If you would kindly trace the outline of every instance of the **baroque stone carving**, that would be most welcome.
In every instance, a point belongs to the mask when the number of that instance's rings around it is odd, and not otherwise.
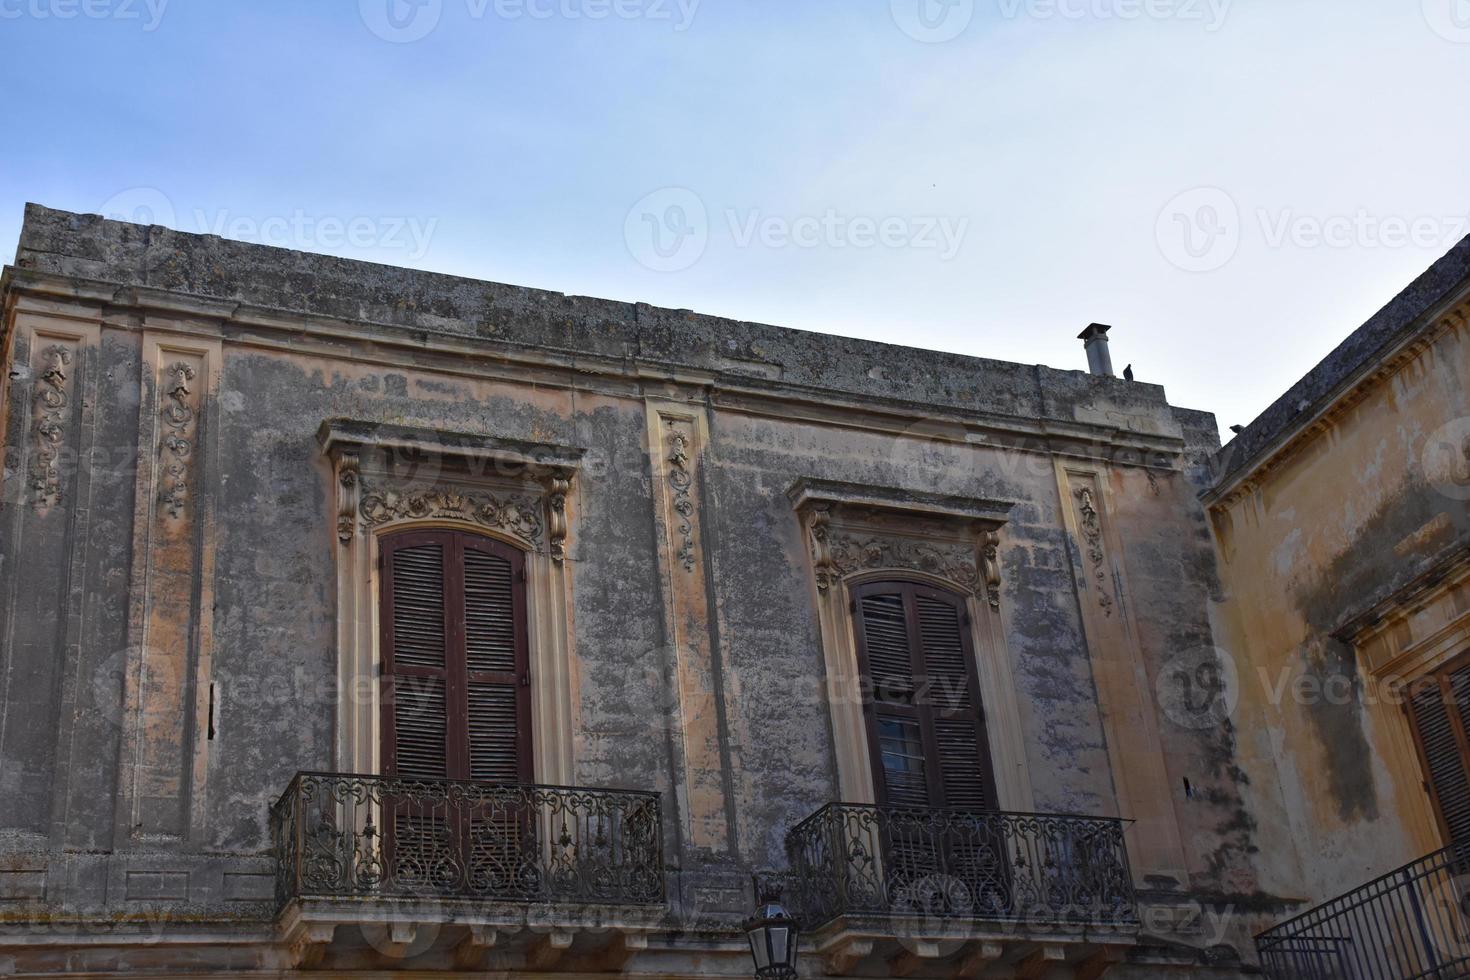
[[[1107,589],[1107,576],[1100,515],[1097,509],[1094,489],[1083,485],[1074,492],[1078,502],[1079,521],[1084,541],[1085,556],[1090,564],[1092,573],[1097,583],[1098,601],[1106,616],[1110,616],[1113,600]]]
[[[67,367],[71,360],[71,351],[63,345],[56,344],[46,348],[41,355],[43,368],[37,376],[35,392],[35,450],[32,464],[31,483],[34,504],[38,509],[60,504],[62,494],[59,461],[60,447],[65,435],[65,418],[70,402]]]
[[[393,521],[441,518],[459,520],[480,525],[519,538],[530,545],[539,547],[545,533],[539,497],[530,495],[497,494],[484,490],[462,488],[450,485],[399,489],[367,482],[359,477],[363,485],[359,507],[362,524],[368,529]],[[562,540],[552,542],[553,551],[562,549]]]
[[[338,469],[339,490],[341,502],[337,526],[339,540],[345,544],[350,541],[356,529],[358,506],[357,490],[360,479],[360,462],[357,452],[342,453]]]
[[[554,561],[561,562],[565,557],[565,542],[568,529],[566,513],[566,500],[571,487],[570,476],[563,474],[559,474],[550,478],[547,483],[550,524],[549,533],[549,545],[551,556]]]
[[[987,599],[992,608],[998,610],[1000,606],[1000,596],[1001,574],[998,558],[999,534],[995,531],[985,531],[981,536],[984,575]]]
[[[975,548],[964,545],[908,539],[903,537],[850,531],[846,529],[833,529],[821,514],[813,522],[814,561],[819,588],[826,589],[835,580],[860,571],[882,568],[906,568],[939,576],[979,594],[983,582]]]
[[[177,519],[183,515],[189,492],[188,481],[190,462],[194,449],[195,409],[189,404],[192,391],[188,384],[196,377],[195,369],[187,363],[180,361],[171,365],[165,372],[167,380],[161,412],[162,421],[166,429],[163,439],[163,477],[160,499],[171,517]]]
[[[693,572],[695,565],[693,535],[693,522],[694,506],[691,495],[693,481],[688,452],[690,444],[689,437],[677,429],[673,429],[669,438],[670,448],[668,458],[668,479],[673,492],[673,509],[678,515],[678,533],[682,540],[676,557],[688,572]]]
[[[819,590],[826,591],[839,574],[833,562],[830,540],[830,511],[824,506],[814,510],[811,521],[812,553],[815,577]]]

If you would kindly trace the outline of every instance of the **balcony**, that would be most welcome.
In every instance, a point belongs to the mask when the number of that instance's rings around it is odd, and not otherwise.
[[[522,968],[548,968],[580,933],[594,931],[628,953],[646,946],[646,936],[667,912],[660,803],[656,793],[300,772],[271,810],[271,824],[278,864],[277,895],[282,932],[296,965],[318,965],[343,925],[357,926],[369,944],[391,956],[419,944],[431,928],[437,941],[446,922],[469,928],[451,955],[459,969],[492,947],[518,949]]]
[[[1403,980],[1470,976],[1470,862],[1470,844],[1461,843],[1427,856],[1260,934],[1256,940],[1263,967],[1271,980]]]
[[[793,902],[830,973],[846,974],[871,956],[886,957],[888,970],[899,975],[939,971],[948,976],[977,974],[999,961],[1037,975],[1054,965],[1072,964],[1075,976],[1098,976],[1135,942],[1140,927],[1121,820],[1089,817],[869,806],[840,803],[828,805],[792,829],[787,838]]]

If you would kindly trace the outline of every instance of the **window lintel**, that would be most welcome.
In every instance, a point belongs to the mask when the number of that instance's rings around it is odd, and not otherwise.
[[[353,419],[338,418],[324,421],[318,431],[317,438],[322,451],[332,457],[344,451],[361,453],[376,450],[386,457],[401,455],[436,456],[480,465],[493,464],[497,472],[512,473],[520,472],[533,479],[552,474],[570,477],[581,465],[586,452],[583,448],[551,443],[527,441],[483,434]]]
[[[819,591],[824,592],[835,582],[875,569],[912,570],[941,578],[986,599],[993,608],[999,608],[1001,579],[997,553],[1000,527],[1007,521],[1013,503],[881,486],[803,478],[788,489],[788,496],[809,536],[814,572]]]
[[[338,491],[338,539],[347,546],[358,533],[394,524],[418,521],[449,520],[490,529],[519,541],[530,550],[545,550],[558,563],[564,558],[567,533],[566,501],[585,452],[582,448],[462,432],[341,418],[324,421],[316,434],[322,451],[332,462]]]

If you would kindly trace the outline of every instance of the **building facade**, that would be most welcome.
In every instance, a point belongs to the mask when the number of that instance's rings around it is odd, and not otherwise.
[[[4,273],[3,649],[0,660],[0,969],[18,974],[133,975],[384,971],[747,976],[751,962],[739,924],[753,906],[752,875],[780,884],[804,926],[802,971],[811,976],[1233,977],[1254,971],[1256,932],[1439,844],[1431,806],[1402,770],[1413,745],[1352,709],[1296,711],[1261,695],[1254,668],[1294,660],[1359,677],[1351,653],[1442,669],[1445,653],[1398,620],[1431,593],[1448,617],[1465,611],[1464,588],[1419,577],[1466,524],[1431,481],[1403,491],[1367,470],[1293,506],[1325,529],[1284,556],[1287,455],[1396,463],[1371,447],[1417,441],[1464,417],[1464,320],[1439,307],[1470,281],[1456,252],[1399,309],[1421,300],[1365,382],[1370,398],[1323,386],[1311,412],[1341,396],[1352,427],[1256,424],[1222,454],[1211,415],[1169,405],[1160,387],[1110,377],[930,352],[267,248],[29,206],[15,264]],[[1261,571],[1269,563],[1314,596],[1301,622],[1292,589]],[[1347,646],[1313,647],[1339,614],[1352,620]]]
[[[1214,483],[1205,494],[1227,598],[1218,620],[1222,644],[1238,669],[1238,727],[1258,735],[1241,743],[1242,767],[1250,773],[1277,771],[1277,784],[1252,788],[1257,818],[1282,830],[1262,840],[1263,858],[1290,876],[1277,881],[1280,892],[1323,903],[1261,937],[1266,964],[1282,976],[1457,976],[1470,974],[1468,853],[1452,844],[1470,839],[1470,742],[1466,738],[1470,704],[1470,510],[1470,353],[1470,242],[1463,242],[1359,329],[1220,453]]]

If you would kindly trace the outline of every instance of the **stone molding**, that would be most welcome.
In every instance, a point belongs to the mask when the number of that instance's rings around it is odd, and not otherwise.
[[[1138,679],[1150,676],[1128,592],[1124,526],[1118,518],[1119,503],[1107,470],[1089,462],[1057,460],[1054,467],[1062,520],[1068,536],[1073,581],[1112,773],[1119,814],[1133,819],[1126,832],[1135,883],[1144,886],[1152,875],[1186,882],[1188,864],[1165,759],[1158,708],[1151,690]]]
[[[1263,486],[1275,472],[1295,458],[1317,439],[1325,435],[1382,385],[1452,331],[1465,329],[1470,320],[1470,301],[1461,299],[1451,310],[1433,318],[1372,366],[1344,384],[1341,389],[1312,414],[1258,453],[1254,462],[1237,469],[1218,485],[1201,494],[1201,500],[1212,510],[1226,508]]]
[[[1183,468],[1184,441],[1177,434],[1136,431],[1125,426],[1086,419],[1004,416],[882,395],[865,396],[840,390],[653,360],[637,360],[509,343],[492,338],[409,331],[400,326],[369,320],[345,320],[316,313],[289,312],[137,285],[120,294],[115,285],[24,269],[11,269],[6,285],[20,302],[64,300],[76,304],[127,308],[192,318],[199,334],[221,338],[223,324],[246,333],[253,346],[369,362],[378,365],[432,370],[438,373],[534,382],[551,388],[585,388],[589,382],[637,399],[648,381],[705,395],[724,410],[770,417],[812,419],[866,430],[899,433],[936,423],[946,430],[933,433],[935,441],[994,446],[1018,452],[1096,456],[1120,465],[1177,470]]]
[[[1006,521],[1011,503],[847,483],[802,479],[787,492],[808,529],[815,581],[821,592],[853,574],[883,569],[914,571],[944,579],[967,592],[984,598],[994,610],[1000,607],[999,527]]]
[[[999,553],[1001,533],[1012,506],[1010,502],[940,495],[922,491],[804,478],[787,490],[809,550],[821,636],[841,799],[857,803],[872,803],[875,794],[847,584],[887,577],[920,581],[965,595],[1001,808],[1029,813],[1033,804],[1017,694],[1001,616],[1001,579]]]
[[[325,420],[318,432],[318,444],[331,465],[338,545],[338,674],[343,692],[350,692],[377,674],[379,660],[377,567],[381,534],[413,525],[460,527],[503,539],[527,552],[527,622],[531,661],[532,736],[536,782],[561,786],[572,782],[572,682],[570,620],[570,579],[566,560],[569,534],[569,500],[584,451],[578,448],[348,419]],[[339,772],[378,772],[380,720],[376,686],[369,682],[373,697],[344,700],[339,709],[335,765]]]
[[[212,681],[216,507],[218,418],[216,396],[222,384],[223,346],[176,331],[174,321],[161,319],[148,323],[141,348],[138,468],[134,503],[133,557],[121,726],[123,730],[115,820],[115,844],[145,842],[167,846],[198,840],[204,832],[208,798],[210,742],[205,735]]]
[[[719,570],[705,535],[713,533],[714,512],[705,510],[710,435],[706,409],[699,404],[647,399],[644,407],[660,598],[674,698],[670,699],[667,721],[672,737],[674,807],[685,844],[711,855],[728,855],[735,823],[735,774],[741,771],[737,737],[731,735],[725,704],[725,678],[721,668],[719,610],[712,598]]]
[[[438,483],[428,488],[396,484],[389,479],[372,477],[362,479],[359,506],[362,529],[369,530],[389,523],[435,519],[445,519],[475,524],[516,538],[529,549],[540,549],[545,534],[540,495],[522,494],[498,494],[450,483]],[[351,471],[344,469],[341,476],[350,477]]]
[[[1372,604],[1349,617],[1331,635],[1352,647],[1366,683],[1361,706],[1379,733],[1383,767],[1398,784],[1399,815],[1418,852],[1424,852],[1448,845],[1427,792],[1423,792],[1423,765],[1409,718],[1401,706],[1407,683],[1445,669],[1464,657],[1470,638],[1470,545],[1462,543],[1441,553],[1410,581],[1368,601]]]
[[[34,391],[33,453],[31,471],[31,494],[33,506],[40,511],[58,504],[62,501],[62,479],[59,466],[60,448],[65,439],[71,407],[70,365],[73,359],[73,345],[54,341],[46,345],[40,352]]]
[[[161,381],[160,415],[163,426],[160,467],[160,500],[171,518],[177,520],[183,517],[190,493],[191,457],[194,453],[197,424],[197,412],[192,384],[197,375],[196,367],[187,360],[178,360],[168,366]]]
[[[1448,550],[1429,563],[1409,581],[1387,593],[1372,597],[1370,604],[1349,615],[1331,634],[1338,639],[1363,648],[1392,633],[1405,624],[1409,624],[1410,634],[1422,632],[1422,627],[1416,630],[1410,621],[1446,598],[1453,600],[1455,591],[1466,589],[1470,599],[1470,544],[1462,544]],[[1394,636],[1395,660],[1409,649],[1409,645]],[[1375,673],[1384,670],[1393,661],[1384,659],[1369,666]]]
[[[527,550],[547,553],[557,562],[564,560],[568,527],[565,507],[584,449],[542,444],[470,434],[338,419],[324,422],[317,435],[323,451],[335,461],[338,492],[338,540],[346,546],[358,532],[368,533],[392,524],[438,520],[474,525],[509,538]]]

